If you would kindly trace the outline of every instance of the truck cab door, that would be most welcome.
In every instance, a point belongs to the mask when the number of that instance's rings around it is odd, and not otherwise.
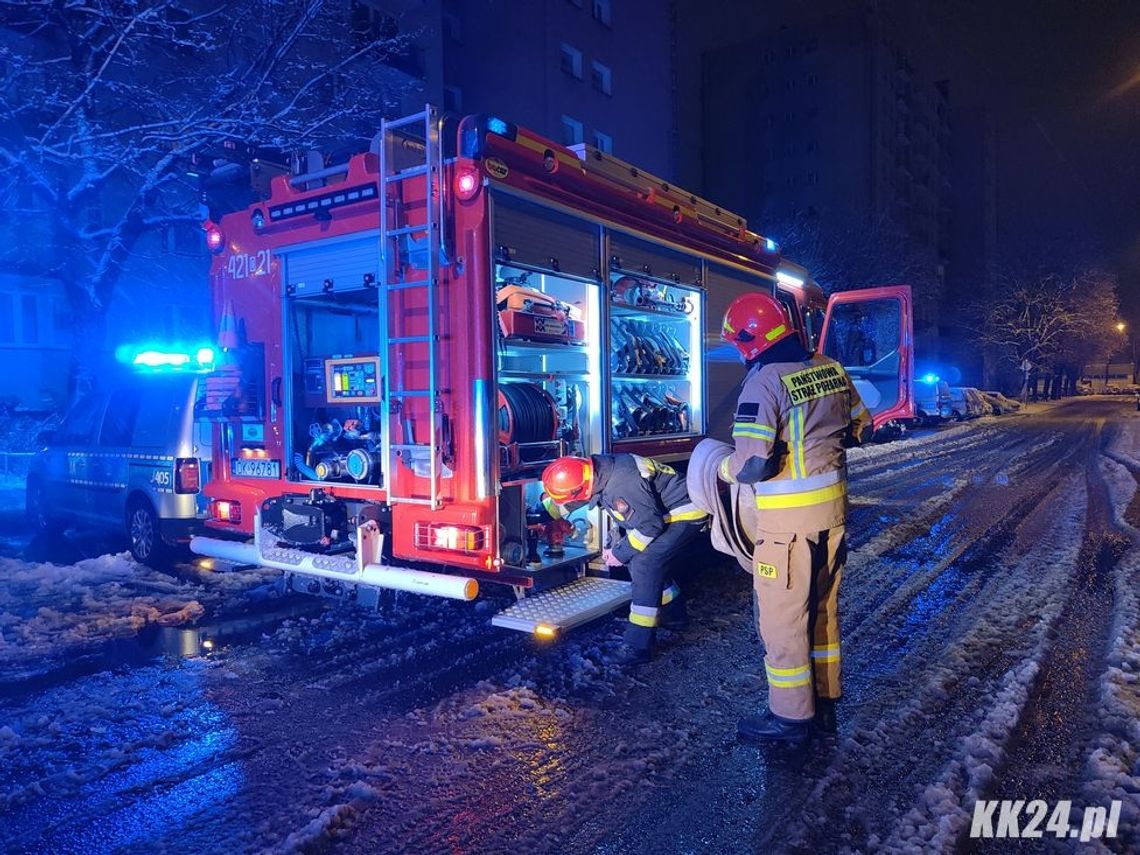
[[[837,293],[830,296],[820,336],[819,352],[842,363],[872,415],[876,429],[894,420],[913,418],[915,413],[913,373],[913,329],[911,288],[907,285],[892,285]]]

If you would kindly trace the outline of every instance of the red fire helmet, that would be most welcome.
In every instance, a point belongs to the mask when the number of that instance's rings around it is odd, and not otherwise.
[[[591,497],[593,490],[593,465],[590,459],[570,456],[565,456],[549,464],[543,472],[542,481],[544,489],[548,496],[560,504],[585,501]]]
[[[722,330],[722,339],[731,342],[740,352],[746,361],[751,361],[778,342],[794,334],[794,330],[785,308],[775,297],[763,292],[742,294],[731,302],[725,314]]]

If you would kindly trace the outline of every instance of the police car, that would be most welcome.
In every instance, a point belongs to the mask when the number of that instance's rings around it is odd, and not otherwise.
[[[42,448],[33,458],[27,478],[26,509],[32,530],[45,534],[73,527],[127,535],[130,552],[137,561],[159,568],[171,562],[176,544],[186,543],[205,517],[206,501],[200,490],[209,475],[210,459],[209,425],[195,423],[195,412],[200,376],[193,368],[208,366],[213,359],[207,347],[183,362],[182,355],[146,351],[133,361],[145,371],[124,375],[77,400],[56,430],[41,433]]]

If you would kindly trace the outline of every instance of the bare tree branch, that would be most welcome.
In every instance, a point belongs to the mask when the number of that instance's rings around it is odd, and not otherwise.
[[[0,1],[0,195],[25,213],[26,225],[37,239],[2,248],[5,267],[36,277],[60,279],[72,299],[76,318],[97,318],[105,311],[130,256],[147,232],[161,228],[190,228],[201,221],[199,191],[184,175],[184,155],[218,149],[226,141],[290,152],[305,147],[366,147],[383,117],[413,80],[392,66],[409,42],[392,18],[352,18],[348,4],[327,0],[128,0],[117,2]],[[76,341],[87,346],[94,337],[80,327]]]

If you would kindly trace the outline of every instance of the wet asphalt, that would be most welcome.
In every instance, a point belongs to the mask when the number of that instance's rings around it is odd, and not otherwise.
[[[1112,567],[1132,544],[1115,528],[1097,461],[1123,420],[1137,416],[1124,401],[1075,400],[1038,415],[989,420],[852,462],[851,556],[842,592],[845,680],[839,735],[799,751],[757,749],[734,740],[735,721],[765,706],[762,653],[752,622],[749,578],[712,557],[694,563],[685,585],[693,626],[664,636],[657,661],[635,672],[612,663],[621,619],[603,619],[550,647],[488,626],[506,596],[470,605],[390,596],[373,616],[305,599],[208,614],[200,625],[115,641],[46,676],[0,691],[0,722],[17,736],[0,742],[0,841],[11,852],[450,851],[633,852],[910,851],[930,836],[930,792],[977,790],[983,797],[1078,798],[1084,759],[1098,731],[1096,681],[1103,669],[1113,597]],[[966,762],[980,733],[1002,743],[986,776]],[[4,549],[31,555],[18,530],[0,525]],[[974,851],[956,832],[936,840],[943,851]],[[102,545],[83,541],[63,546],[82,558]],[[1126,836],[1109,847],[1127,852],[1136,838]]]

